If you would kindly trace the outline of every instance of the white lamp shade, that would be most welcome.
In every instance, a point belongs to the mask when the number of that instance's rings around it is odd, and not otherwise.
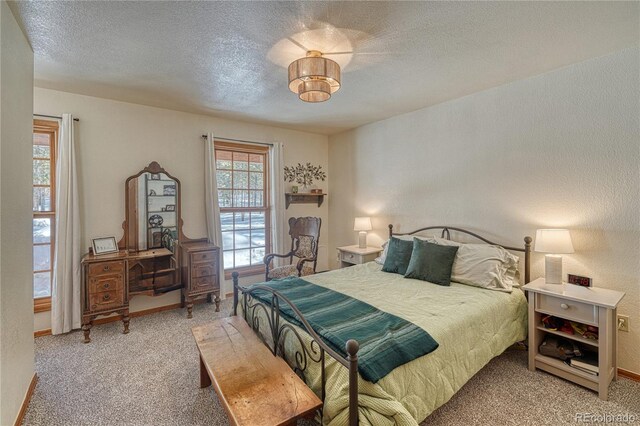
[[[370,217],[356,217],[354,223],[354,231],[368,231],[372,230],[371,220]]]
[[[556,254],[561,254],[574,253],[574,251],[569,230],[563,229],[538,229],[536,232],[536,236],[534,249],[536,252]]]

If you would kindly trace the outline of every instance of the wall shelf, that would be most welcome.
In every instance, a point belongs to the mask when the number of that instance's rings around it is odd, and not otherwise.
[[[317,203],[318,208],[323,204],[324,198],[327,194],[325,193],[318,194],[314,193],[285,193],[286,208],[289,208],[290,204],[311,203]]]

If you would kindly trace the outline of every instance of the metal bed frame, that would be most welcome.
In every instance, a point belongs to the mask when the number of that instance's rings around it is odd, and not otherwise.
[[[325,362],[327,354],[348,369],[349,385],[349,426],[357,426],[359,421],[358,414],[358,357],[359,343],[354,340],[348,340],[345,344],[346,357],[331,349],[313,329],[296,306],[286,297],[270,287],[263,285],[241,286],[238,281],[238,273],[233,271],[233,316],[238,314],[238,304],[242,297],[243,317],[274,355],[282,357],[297,375],[307,382],[305,378],[305,373],[310,362],[320,363],[321,373],[321,393],[320,398],[324,403],[326,395],[326,385]],[[530,260],[532,239],[528,236],[524,238],[524,248],[511,247],[495,243],[473,232],[461,228],[446,226],[433,226],[421,228],[407,233],[393,233],[393,225],[389,224],[389,238],[395,235],[412,235],[428,230],[441,229],[441,237],[450,240],[450,231],[469,235],[488,244],[499,246],[510,251],[523,252],[525,257],[524,268],[524,279],[526,285],[530,280]],[[288,304],[300,321],[304,330],[310,337],[310,342],[307,346],[303,338],[293,325],[281,319],[280,304]],[[285,340],[292,335],[297,348],[292,355],[285,352]],[[266,304],[253,296],[258,291],[269,294],[270,304]],[[259,313],[262,313],[267,328],[263,334]],[[322,421],[324,409],[320,408],[318,415]]]

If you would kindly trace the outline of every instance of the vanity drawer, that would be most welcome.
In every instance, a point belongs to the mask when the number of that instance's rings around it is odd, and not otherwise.
[[[218,288],[218,281],[216,275],[212,275],[210,276],[206,276],[192,279],[192,283],[193,281],[192,291],[198,291],[209,290]]]
[[[119,273],[123,273],[125,268],[124,261],[112,261],[108,262],[93,263],[89,265],[89,276],[101,275],[108,274]]]
[[[105,275],[93,277],[89,278],[89,294],[101,292],[119,290],[124,291],[124,274],[112,274],[110,275]]]
[[[89,307],[91,311],[99,311],[112,308],[117,307],[124,305],[124,292],[121,290],[114,290],[110,291],[106,291],[95,293],[89,295]]]
[[[191,271],[193,278],[196,278],[210,276],[216,274],[215,261],[210,263],[199,263],[193,264]]]
[[[206,262],[211,262],[216,260],[217,258],[217,252],[213,251],[203,251],[201,252],[196,252],[191,254],[191,258],[193,263]]]
[[[544,294],[536,293],[536,309],[544,313],[555,315],[562,318],[572,320],[591,325],[598,325],[598,310],[597,306],[585,303],[565,299]]]

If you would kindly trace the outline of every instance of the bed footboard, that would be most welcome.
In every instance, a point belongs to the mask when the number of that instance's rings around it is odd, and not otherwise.
[[[233,310],[232,315],[237,316],[238,303],[242,303],[244,319],[275,356],[281,356],[299,377],[305,380],[305,373],[310,362],[320,363],[321,375],[321,399],[324,405],[326,394],[325,358],[327,354],[349,370],[349,426],[357,426],[359,421],[358,414],[358,357],[359,343],[354,340],[347,340],[345,347],[348,356],[344,357],[329,347],[316,333],[296,306],[284,296],[277,291],[267,286],[255,285],[250,288],[240,286],[238,282],[238,272],[232,272],[234,290],[233,295]],[[280,318],[280,307],[283,303],[289,305],[302,324],[302,328],[308,333],[311,339],[310,344],[305,344],[303,338],[293,326]],[[285,341],[289,335],[300,345],[290,360],[285,351]],[[271,294],[271,304],[266,304],[252,296],[257,290]],[[263,314],[268,327],[264,335],[260,328],[259,313]],[[323,414],[322,407],[319,414],[322,422]]]

